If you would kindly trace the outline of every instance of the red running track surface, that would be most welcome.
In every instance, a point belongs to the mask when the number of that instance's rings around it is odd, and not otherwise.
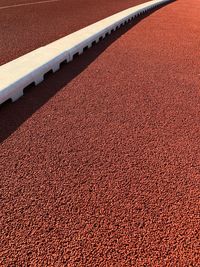
[[[41,2],[46,0],[0,0],[0,65],[8,62],[37,48],[47,44],[80,29],[106,17],[123,10],[141,3],[147,2],[147,0],[77,0],[59,0],[55,2],[2,9],[1,7],[12,5],[27,3]]]
[[[64,85],[64,80],[67,75],[67,66],[23,98],[15,103],[2,109],[0,115],[0,126],[4,129],[21,117],[33,105],[40,100],[36,92],[49,92],[62,80],[62,88],[47,102],[20,124],[18,128],[2,142],[0,153],[1,195],[1,266],[40,266],[118,266],[146,266],[150,267],[177,266],[200,266],[199,252],[200,214],[200,95],[199,87],[200,79],[199,45],[200,1],[182,0],[165,6],[141,21],[114,42],[100,54],[70,82]],[[96,53],[97,47],[88,51],[70,66],[71,72],[92,53]],[[12,113],[12,119],[4,120],[8,113]]]

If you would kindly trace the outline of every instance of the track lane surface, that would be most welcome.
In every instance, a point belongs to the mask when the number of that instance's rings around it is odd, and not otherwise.
[[[164,7],[139,23],[109,47],[79,75],[22,124],[1,146],[0,158],[2,219],[1,224],[1,266],[22,266],[25,262],[31,266],[185,266],[199,266],[200,202],[200,96],[199,85],[200,79],[199,46],[200,2],[196,1],[183,0]],[[47,84],[38,87],[42,90]]]
[[[61,1],[35,5],[23,6],[7,9],[0,9],[0,57],[0,65],[4,64],[37,48],[56,40],[106,17],[133,6],[146,2],[145,0],[125,0],[127,1],[119,0],[80,0],[76,1],[72,0],[59,0]],[[37,1],[11,1],[1,2],[1,6],[27,3],[30,2],[39,2]]]
[[[50,3],[57,2],[61,0],[42,0],[44,1],[31,2],[21,3],[17,4],[9,5],[0,6],[0,10],[14,8],[18,8],[24,6],[36,5]]]

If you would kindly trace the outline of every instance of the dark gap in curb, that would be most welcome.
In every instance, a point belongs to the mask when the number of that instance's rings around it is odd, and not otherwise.
[[[24,94],[31,93],[32,90],[35,89],[35,82],[33,82],[27,86],[23,89],[23,92]]]
[[[49,77],[53,75],[53,70],[52,69],[50,70],[44,74],[44,79],[48,79]]]
[[[64,67],[68,62],[66,61],[68,60],[65,60],[60,63],[60,68]]]
[[[73,55],[73,60],[79,57],[79,52],[78,52]]]
[[[88,46],[87,46],[83,48],[83,52],[87,51],[89,48]]]
[[[0,105],[0,112],[2,108],[3,109],[7,107],[13,103],[11,98],[9,98],[9,99],[5,101],[1,104]]]

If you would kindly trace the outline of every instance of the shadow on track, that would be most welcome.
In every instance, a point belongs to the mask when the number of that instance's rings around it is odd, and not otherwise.
[[[43,105],[52,97],[63,87],[66,85],[79,74],[89,65],[110,45],[121,36],[138,23],[143,19],[159,9],[164,6],[169,4],[163,4],[140,16],[136,18],[107,37],[75,59],[71,62],[65,65],[56,73],[52,75],[50,74],[41,84],[36,87],[32,87],[26,92],[22,98],[13,103],[6,103],[0,106],[0,142],[4,141],[7,138],[25,121],[37,110]],[[170,2],[174,2],[174,0]]]

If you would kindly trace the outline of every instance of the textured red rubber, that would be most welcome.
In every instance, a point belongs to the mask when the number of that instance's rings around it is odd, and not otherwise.
[[[127,1],[119,0],[80,0],[76,1],[72,0],[61,0],[61,1],[49,3],[4,9],[0,10],[0,58],[0,65],[10,61],[35,49],[58,39],[84,27],[108,16],[125,9],[142,3],[147,2],[147,0],[125,0]],[[30,0],[17,1],[7,0],[5,2],[1,2],[0,6],[11,5],[30,2],[39,2]]]
[[[1,145],[0,155],[1,191],[1,266],[96,266],[152,266],[199,266],[200,202],[200,104],[199,87],[200,77],[199,46],[200,1],[181,0],[168,5],[141,21],[108,47],[104,47],[104,40],[100,45],[103,52],[98,54],[98,46],[88,51],[69,66],[70,73],[66,72],[67,66],[19,101],[3,109],[0,114],[1,129],[5,129],[26,113],[50,90],[63,87],[60,91],[22,123]],[[84,63],[92,52],[94,59],[90,61],[78,76],[69,81],[77,67]],[[12,111],[12,120],[4,121],[3,117]]]

